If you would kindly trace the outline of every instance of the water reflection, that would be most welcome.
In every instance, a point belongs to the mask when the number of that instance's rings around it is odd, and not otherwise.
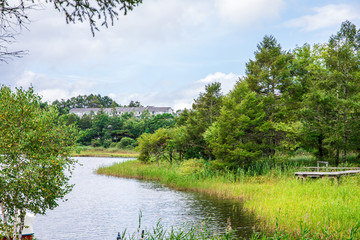
[[[93,171],[101,165],[109,165],[115,162],[120,162],[126,160],[119,158],[77,158],[81,164],[74,172],[72,182],[76,184],[73,191],[67,196],[69,200],[65,202],[61,202],[59,207],[54,210],[48,212],[46,216],[37,216],[34,223],[35,236],[38,240],[87,239],[91,238],[115,240],[117,232],[127,228],[128,232],[135,232],[138,225],[138,216],[140,209],[143,215],[142,222],[142,228],[154,226],[160,218],[165,226],[178,226],[187,221],[202,222],[205,218],[218,231],[223,231],[226,227],[229,218],[232,228],[237,230],[239,237],[248,237],[252,231],[252,227],[255,223],[255,217],[243,213],[241,204],[230,201],[217,199],[206,195],[172,190],[153,182],[147,182],[135,180],[95,175]]]

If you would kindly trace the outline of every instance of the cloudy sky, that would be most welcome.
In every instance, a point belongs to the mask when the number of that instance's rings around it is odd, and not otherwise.
[[[215,81],[221,82],[224,94],[232,89],[239,76],[244,74],[246,62],[253,58],[256,47],[265,35],[273,35],[285,50],[290,50],[305,43],[313,44],[327,42],[330,36],[338,31],[343,21],[349,20],[360,28],[360,0],[229,0],[143,0],[143,4],[136,8],[126,16],[121,16],[111,28],[101,28],[94,38],[87,24],[66,24],[63,15],[50,8],[30,13],[31,23],[17,38],[17,42],[11,45],[11,49],[28,49],[30,54],[20,59],[14,59],[7,64],[0,63],[0,83],[13,87],[21,87],[28,88],[31,84],[44,100],[66,99],[74,96],[93,93],[111,97],[120,104],[128,104],[130,100],[139,101],[144,105],[170,106],[176,109],[188,108],[199,93],[204,91],[204,86]]]

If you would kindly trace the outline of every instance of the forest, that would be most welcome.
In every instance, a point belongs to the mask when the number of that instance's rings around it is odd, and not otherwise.
[[[170,162],[193,158],[201,158],[207,160],[215,160],[221,166],[229,168],[246,167],[261,159],[275,159],[283,161],[300,151],[309,152],[319,160],[331,160],[337,165],[346,161],[349,156],[358,156],[360,151],[360,110],[360,32],[352,22],[347,21],[342,23],[340,31],[331,37],[328,42],[311,46],[306,44],[289,51],[284,50],[273,36],[265,36],[257,46],[253,59],[246,63],[245,75],[240,78],[228,95],[222,95],[220,83],[213,83],[206,86],[205,91],[195,99],[191,110],[185,111],[175,120],[176,124],[170,128],[161,128],[152,133],[144,133],[138,139],[140,155],[139,159],[146,162],[164,159]]]

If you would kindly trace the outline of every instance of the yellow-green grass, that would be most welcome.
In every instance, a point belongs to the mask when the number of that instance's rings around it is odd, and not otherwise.
[[[309,228],[318,237],[328,238],[328,234],[332,234],[333,238],[344,238],[350,236],[350,231],[360,222],[360,176],[342,177],[340,185],[329,179],[306,180],[308,181],[296,180],[293,174],[279,174],[271,171],[265,176],[248,176],[244,175],[237,177],[237,181],[233,181],[233,174],[217,174],[205,176],[200,174],[183,174],[180,165],[162,163],[159,167],[155,164],[145,164],[135,160],[100,168],[97,172],[101,174],[142,179],[156,180],[173,188],[206,193],[223,198],[236,199],[243,202],[246,210],[254,212],[268,230],[274,230],[277,225],[280,229],[297,234],[301,233],[304,227]]]
[[[99,148],[85,147],[79,147],[77,150],[72,153],[72,156],[77,157],[118,157],[131,158],[135,158],[139,156],[138,152],[137,152],[133,150],[128,150],[113,148],[105,148],[97,147]]]

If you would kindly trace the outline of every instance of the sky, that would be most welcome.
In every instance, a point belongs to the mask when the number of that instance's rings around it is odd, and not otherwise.
[[[7,63],[0,63],[0,84],[12,87],[22,87],[26,89],[32,86],[44,101],[67,99],[78,95],[99,94],[113,98],[118,103],[124,105],[132,101],[138,101],[145,106],[171,107],[175,110],[191,107],[192,102],[200,93],[205,91],[205,85],[215,82],[221,82],[223,94],[228,93],[241,76],[245,75],[245,66],[250,59],[254,59],[254,53],[265,35],[273,35],[284,50],[289,51],[304,44],[326,43],[332,35],[338,32],[343,21],[348,20],[360,28],[360,0],[247,0],[143,0],[143,3],[125,16],[121,16],[110,28],[101,27],[93,38],[88,23],[66,24],[64,15],[49,6],[44,9],[29,12],[31,23],[17,36],[16,41],[9,48],[14,50],[25,49],[30,53],[22,58],[12,60]]]

